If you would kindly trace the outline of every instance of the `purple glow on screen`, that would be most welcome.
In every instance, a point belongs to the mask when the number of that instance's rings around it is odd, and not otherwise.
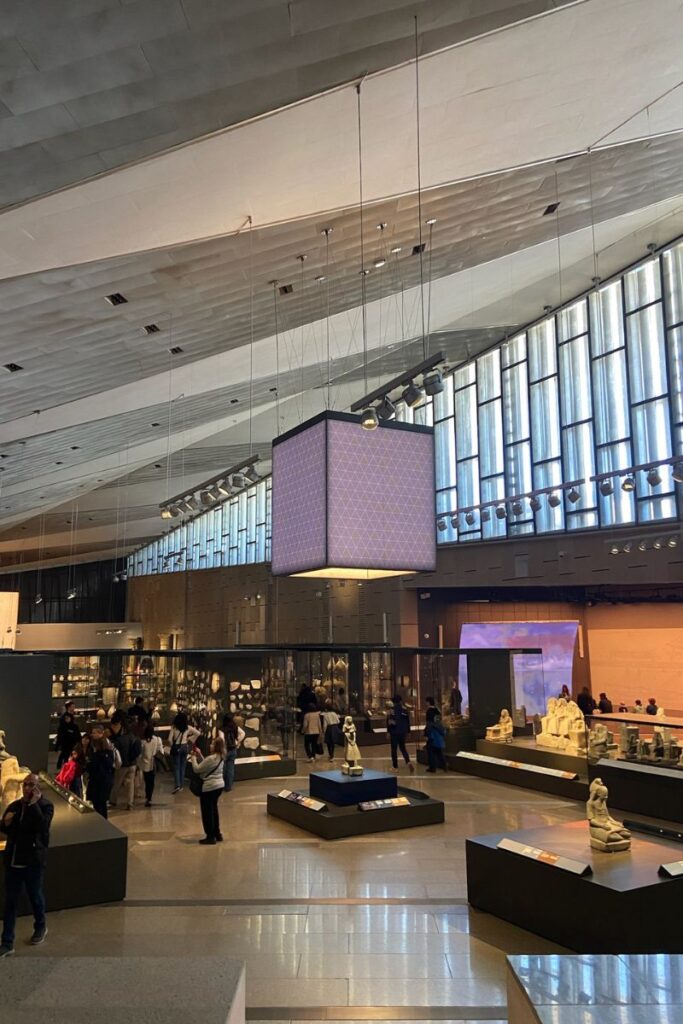
[[[433,571],[436,560],[434,459],[433,432],[382,427],[372,431],[363,430],[357,420],[337,419],[331,416],[273,445],[273,481],[272,572],[281,575],[329,567],[392,570]]]
[[[513,675],[517,707],[525,706],[528,715],[544,714],[548,697],[558,696],[564,683],[572,690],[572,672],[578,626],[576,621],[500,622],[466,623],[461,626],[460,646],[464,648],[541,648],[542,655],[518,655],[513,658]],[[467,704],[467,673],[466,658],[461,656],[459,667],[459,685]]]

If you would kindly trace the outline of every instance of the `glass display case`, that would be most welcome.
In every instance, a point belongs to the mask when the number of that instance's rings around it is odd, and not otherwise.
[[[683,772],[683,719],[659,714],[654,715],[615,712],[608,714],[594,714],[586,717],[587,747],[587,757],[590,764],[604,758],[629,762],[647,767],[656,767],[676,769]]]

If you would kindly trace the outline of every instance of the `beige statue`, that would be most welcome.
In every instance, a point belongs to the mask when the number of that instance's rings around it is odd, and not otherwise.
[[[586,805],[590,836],[590,844],[593,849],[605,852],[620,852],[630,849],[631,841],[631,833],[621,824],[610,816],[607,806],[608,789],[599,777],[590,784],[589,797]]]
[[[353,776],[359,776],[363,774],[363,769],[360,762],[360,752],[356,738],[356,727],[352,717],[348,715],[344,718],[343,732],[345,739],[345,760],[341,768],[342,773]]]
[[[571,699],[550,697],[548,701],[546,714],[541,719],[541,731],[536,737],[537,745],[553,748],[572,755],[576,755],[586,750],[586,734],[584,716],[577,704]]]
[[[486,728],[486,740],[501,742],[511,742],[513,737],[513,721],[507,709],[502,709],[498,723]]]

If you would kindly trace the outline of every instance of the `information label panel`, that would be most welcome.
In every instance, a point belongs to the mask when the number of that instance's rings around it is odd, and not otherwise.
[[[403,796],[381,799],[369,801],[365,801],[358,804],[359,811],[367,811],[386,808],[391,808],[409,805],[409,799]]]
[[[327,809],[325,803],[314,799],[301,793],[285,789],[277,793],[278,797],[297,803],[309,809],[317,812]]]
[[[571,859],[549,851],[523,844],[508,838],[503,838],[497,845],[498,849],[504,850],[548,865],[570,873],[582,876],[592,874],[592,870],[589,864]]]
[[[466,751],[461,751],[456,754],[456,758],[460,758],[472,760],[498,765],[529,772],[536,774],[540,774],[570,780],[576,780],[579,775],[575,772],[567,771],[536,765],[519,762]]]

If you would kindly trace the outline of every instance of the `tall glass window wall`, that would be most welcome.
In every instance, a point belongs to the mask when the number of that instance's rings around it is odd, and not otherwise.
[[[260,563],[270,561],[271,527],[271,478],[267,477],[246,489],[233,498],[192,518],[131,555],[128,561],[128,576],[137,576],[197,569]]]
[[[567,530],[604,528],[683,518],[683,501],[670,466],[661,461],[683,455],[683,242],[678,242],[459,368],[446,378],[443,392],[415,411],[398,401],[397,419],[434,426],[437,494],[438,543],[494,539]],[[267,478],[217,508],[201,514],[131,556],[128,573],[138,575],[269,561],[270,555],[271,480]],[[653,487],[646,481],[647,469],[635,474],[635,490],[623,490],[618,476],[604,492],[591,477],[636,466],[656,466],[661,482]],[[533,491],[547,491],[535,499],[527,497]]]

